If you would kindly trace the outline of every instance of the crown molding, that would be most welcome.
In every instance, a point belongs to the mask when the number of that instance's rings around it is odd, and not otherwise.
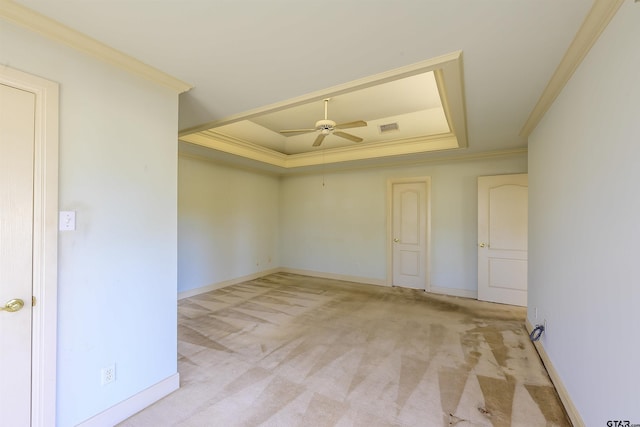
[[[280,167],[286,168],[287,155],[244,141],[211,131],[205,131],[183,136],[178,139],[181,141],[199,145],[220,151],[258,161]]]
[[[454,149],[460,148],[456,136],[450,133],[426,137],[420,137],[345,147],[288,155],[245,141],[215,132],[210,130],[200,132],[179,137],[181,141],[199,145],[227,153],[240,156],[286,169],[368,159]]]
[[[596,0],[565,54],[520,132],[520,136],[528,137],[541,120],[576,70],[625,0]]]
[[[30,9],[9,0],[0,0],[0,18],[21,26],[77,50],[90,55],[156,83],[180,93],[190,90],[193,86],[142,62],[109,46]]]
[[[208,156],[179,150],[179,157],[198,159],[207,163],[216,164],[260,174],[279,177],[313,175],[324,174],[328,172],[335,173],[385,168],[386,169],[414,167],[437,164],[442,165],[465,162],[509,158],[527,155],[529,150],[526,147],[502,150],[497,150],[474,153],[468,153],[454,149],[443,152],[438,157],[414,159],[403,158],[387,161],[382,164],[360,163],[337,163],[317,165],[322,167],[321,169],[315,168],[290,168],[278,167],[266,170],[261,167],[241,164],[231,161],[218,159],[214,156]]]
[[[456,60],[444,62],[442,67],[434,70],[434,75],[441,101],[451,132],[457,136],[459,148],[468,148],[468,142],[466,112],[466,101],[464,89],[464,82],[462,56],[461,50],[456,56]]]
[[[457,138],[451,134],[444,134],[430,137],[414,138],[385,142],[372,143],[361,146],[356,145],[352,146],[291,155],[287,158],[286,167],[291,168],[344,162],[351,161],[420,153],[446,150],[459,148]]]
[[[349,171],[361,170],[384,167],[389,169],[394,168],[398,168],[417,167],[425,165],[441,164],[443,165],[471,161],[510,158],[529,154],[527,147],[511,149],[487,151],[475,153],[467,153],[454,149],[448,150],[446,155],[430,158],[424,158],[417,160],[410,160],[404,159],[395,161],[385,162],[383,166],[378,164],[372,165],[365,164],[361,165],[351,166],[346,169],[341,169]],[[306,174],[317,174],[317,171],[313,171]]]

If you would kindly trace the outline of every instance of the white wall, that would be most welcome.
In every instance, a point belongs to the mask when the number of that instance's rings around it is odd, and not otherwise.
[[[529,321],[535,325],[535,308],[541,321],[546,317],[548,324],[542,343],[578,411],[588,426],[605,426],[608,420],[628,420],[632,423],[640,423],[640,405],[638,387],[640,383],[639,353],[640,264],[637,259],[640,239],[640,84],[638,79],[640,67],[640,5],[629,1],[624,4],[530,138],[529,149],[530,217],[529,288]]]
[[[180,155],[179,161],[178,288],[180,292],[216,284],[274,268],[280,265],[278,240],[279,236],[278,216],[279,212],[279,178],[272,176],[233,168],[201,159]]]
[[[61,210],[77,211],[77,230],[59,234],[57,426],[73,426],[176,373],[177,194],[177,94],[0,20],[0,64],[7,65],[60,83],[59,205]],[[100,385],[100,369],[112,363],[116,364],[116,382],[105,386]]]
[[[432,184],[431,286],[477,292],[477,176],[527,172],[526,153],[513,156],[423,164],[419,166],[366,169],[347,172],[327,173],[323,175],[292,176],[283,178],[281,192],[281,258],[283,267],[368,279],[372,282],[386,281],[386,201],[387,181],[392,178],[430,176]]]

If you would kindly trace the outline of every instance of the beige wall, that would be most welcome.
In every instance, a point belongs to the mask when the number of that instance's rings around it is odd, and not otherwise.
[[[247,276],[279,266],[279,179],[273,176],[237,169],[201,159],[181,155],[179,159],[178,250],[178,291],[183,292]]]
[[[527,172],[526,153],[511,156],[432,163],[408,167],[389,167],[278,178],[188,157],[180,157],[179,181],[179,290],[185,291],[207,286],[279,267],[357,278],[374,283],[386,282],[386,203],[387,179],[431,175],[432,185],[432,224],[431,285],[436,287],[473,293],[477,291],[477,176]]]
[[[386,281],[386,202],[387,180],[394,178],[431,176],[431,268],[430,281],[432,287],[477,291],[477,176],[527,172],[526,153],[515,156],[431,163],[415,166],[377,168],[324,174],[324,187],[322,175],[284,177],[282,185],[281,224],[281,258],[283,267],[365,278],[373,282]]]

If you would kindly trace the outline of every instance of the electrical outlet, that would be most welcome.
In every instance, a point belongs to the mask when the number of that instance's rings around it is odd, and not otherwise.
[[[101,369],[101,385],[105,385],[115,381],[116,377],[116,371],[115,364],[113,364],[108,366]]]

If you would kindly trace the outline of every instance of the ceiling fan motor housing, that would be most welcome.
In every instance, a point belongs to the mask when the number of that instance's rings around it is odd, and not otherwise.
[[[317,121],[315,126],[317,130],[322,131],[324,134],[325,132],[323,131],[327,131],[327,133],[334,130],[334,128],[336,125],[335,121],[330,120],[326,119],[325,120],[321,120]]]

